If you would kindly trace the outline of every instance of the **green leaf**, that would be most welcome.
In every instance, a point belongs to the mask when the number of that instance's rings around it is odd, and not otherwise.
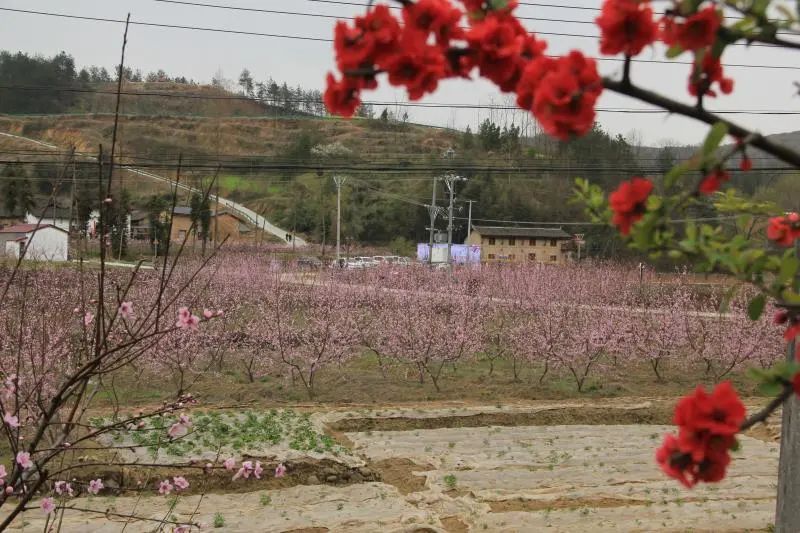
[[[704,142],[702,150],[704,155],[709,155],[716,150],[728,132],[728,126],[722,122],[717,122],[710,130]]]
[[[800,266],[800,259],[794,256],[790,256],[783,259],[780,270],[779,275],[780,282],[784,282],[792,280],[797,273]]]
[[[684,52],[684,49],[679,45],[677,44],[672,46],[668,49],[666,53],[666,57],[670,59],[674,58],[680,55]]]
[[[754,321],[758,320],[762,315],[766,304],[766,296],[763,294],[759,294],[750,301],[748,305],[748,315],[751,320]]]
[[[783,391],[783,387],[781,383],[777,381],[767,381],[769,382],[764,382],[758,385],[758,390],[762,395],[771,397],[780,395],[779,394]]]

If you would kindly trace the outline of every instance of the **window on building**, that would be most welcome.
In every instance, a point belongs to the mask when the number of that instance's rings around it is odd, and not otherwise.
[[[510,254],[508,257],[508,258],[510,261],[514,261],[515,259],[515,254]]]
[[[536,246],[536,239],[530,239],[529,241],[529,245],[532,246]]]
[[[488,259],[490,260],[494,260],[495,258],[495,254],[488,254]]]
[[[495,245],[496,243],[496,239],[494,238],[489,238],[488,240],[488,244],[491,245]]]
[[[516,243],[516,242],[515,238],[509,238],[509,244],[510,246],[514,246]]]
[[[536,259],[536,254],[534,253],[529,253],[528,256],[528,260],[531,261],[535,261]]]
[[[557,262],[557,256],[553,255],[550,256],[550,261],[553,262]]]
[[[550,246],[558,246],[558,241],[554,239],[550,239]]]

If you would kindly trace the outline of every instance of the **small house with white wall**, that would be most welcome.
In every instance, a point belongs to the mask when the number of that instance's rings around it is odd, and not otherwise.
[[[19,224],[0,229],[0,244],[6,257],[17,258],[24,252],[24,258],[28,260],[47,261],[68,261],[69,232],[53,225]]]

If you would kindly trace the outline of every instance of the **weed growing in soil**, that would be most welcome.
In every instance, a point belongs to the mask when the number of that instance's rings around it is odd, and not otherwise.
[[[443,479],[448,489],[449,490],[453,490],[456,488],[457,484],[457,480],[456,476],[452,474],[447,474]]]
[[[111,437],[114,442],[121,443],[126,440],[146,449],[155,457],[161,449],[171,456],[183,457],[209,450],[229,449],[235,452],[257,449],[263,446],[274,446],[287,441],[289,448],[297,451],[322,453],[327,452],[337,456],[345,450],[330,437],[315,430],[307,414],[301,414],[291,410],[273,410],[262,414],[251,411],[235,414],[212,411],[195,413],[192,418],[192,430],[186,436],[172,440],[166,436],[168,428],[178,420],[176,416],[163,416],[152,419],[143,427],[137,428],[131,427],[112,432]],[[95,418],[91,422],[96,428],[114,421],[104,418]]]

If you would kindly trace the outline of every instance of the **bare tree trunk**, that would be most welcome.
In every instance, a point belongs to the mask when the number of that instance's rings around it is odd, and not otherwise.
[[[775,527],[776,533],[794,533],[800,531],[800,398],[796,395],[792,395],[783,405],[780,455]],[[788,361],[794,361],[797,351],[797,339],[789,344],[787,355]]]

